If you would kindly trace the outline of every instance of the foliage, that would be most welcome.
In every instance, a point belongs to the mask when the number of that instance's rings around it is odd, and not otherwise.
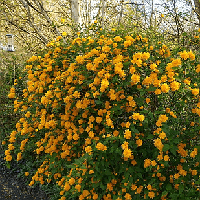
[[[0,55],[0,127],[1,125],[0,134],[0,141],[1,141],[11,134],[10,133],[18,120],[19,120],[19,113],[13,113],[13,107],[14,107],[13,103],[13,99],[9,99],[8,96],[9,91],[13,84],[14,85],[15,85],[16,92],[18,96],[22,95],[22,90],[25,86],[24,81],[24,73],[22,72],[24,64],[26,58],[25,54],[21,55],[14,55],[11,53],[5,52],[1,52]]]
[[[200,112],[199,89],[200,55],[188,50],[181,50],[177,49],[171,52],[167,46],[159,41],[153,43],[143,36],[132,33],[126,35],[119,30],[109,32],[99,31],[92,37],[87,37],[78,33],[78,37],[63,44],[62,37],[58,37],[55,41],[48,44],[47,49],[30,58],[27,62],[26,68],[28,79],[27,88],[23,90],[23,98],[15,99],[14,109],[23,113],[23,115],[16,124],[16,129],[12,131],[6,145],[5,158],[8,162],[15,158],[18,162],[22,159],[27,160],[33,159],[39,166],[34,174],[30,173],[30,187],[36,183],[45,184],[53,183],[60,192],[55,198],[66,199],[113,199],[117,200],[124,199],[199,199],[199,188],[200,184],[199,177],[200,167],[199,120]],[[15,98],[15,89],[11,87],[10,97]],[[96,29],[95,23],[92,29]]]

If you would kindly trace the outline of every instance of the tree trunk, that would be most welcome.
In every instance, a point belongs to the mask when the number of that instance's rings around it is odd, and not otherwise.
[[[195,11],[197,15],[199,22],[199,29],[200,27],[200,1],[198,0],[194,0],[195,7]]]
[[[104,28],[104,24],[105,10],[105,6],[106,0],[102,0],[102,28]]]
[[[72,0],[70,1],[71,7],[71,15],[72,19],[76,25],[79,25],[81,23],[79,9],[80,11],[79,4],[79,0]]]

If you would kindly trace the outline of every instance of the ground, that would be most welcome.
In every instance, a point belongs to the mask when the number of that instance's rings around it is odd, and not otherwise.
[[[5,162],[3,158],[4,157],[3,152],[0,152],[0,200],[49,200],[48,195],[37,186],[33,188],[26,185],[24,180],[22,178],[18,178],[18,176],[17,176],[20,171],[19,167],[16,165],[12,166],[11,169],[8,169],[5,164]]]

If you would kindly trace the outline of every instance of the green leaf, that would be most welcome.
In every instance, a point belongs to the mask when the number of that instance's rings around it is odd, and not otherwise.
[[[7,162],[6,165],[7,168],[10,169],[10,163]]]
[[[98,104],[102,104],[102,101],[98,100],[96,100],[95,103]]]
[[[185,32],[181,34],[184,36],[187,36],[187,33]]]
[[[170,148],[170,152],[174,155],[176,155],[177,151],[177,147],[173,146],[175,147]]]
[[[154,137],[154,135],[153,134],[149,134],[147,137],[147,139],[153,139]]]
[[[126,62],[122,64],[125,66],[129,66],[130,64],[130,62]]]
[[[168,191],[163,191],[161,196],[164,196],[168,194]]]
[[[167,190],[169,191],[173,189],[172,188],[171,184],[167,184],[166,189]]]
[[[168,151],[170,149],[170,145],[168,144],[164,144],[163,151]]]
[[[138,177],[143,178],[141,173],[137,173]]]
[[[180,184],[179,187],[179,194],[181,194],[182,193],[184,189],[184,185],[182,184]]]

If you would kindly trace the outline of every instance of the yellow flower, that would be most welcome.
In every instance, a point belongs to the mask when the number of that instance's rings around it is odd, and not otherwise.
[[[163,131],[159,134],[159,138],[163,139],[167,136],[166,135]]]
[[[165,155],[164,157],[164,161],[169,161],[170,160],[168,155]]]
[[[160,89],[156,89],[154,93],[157,95],[161,94],[161,90]]]
[[[76,132],[73,136],[74,141],[75,140],[78,140],[79,138],[79,136]]]
[[[92,150],[91,146],[89,146],[85,147],[85,149],[86,153],[91,154]]]
[[[130,194],[128,193],[126,193],[124,197],[125,197],[125,200],[132,200],[132,198]]]
[[[194,88],[196,89],[192,89],[192,94],[196,96],[197,95],[199,94],[199,88]]]
[[[72,185],[75,183],[75,179],[73,177],[69,179],[69,184]]]
[[[29,174],[29,172],[25,172],[25,176],[28,176]]]
[[[147,76],[143,81],[142,84],[148,86],[153,83],[151,82],[153,81],[152,78]]]
[[[197,154],[197,149],[195,147],[194,152],[193,150],[190,154],[190,157],[194,158]]]
[[[144,121],[144,117],[145,119],[144,115],[139,115],[138,117],[139,121]]]
[[[150,65],[150,69],[153,70],[155,70],[157,67],[158,66],[154,63]]]
[[[188,85],[190,85],[191,81],[187,79],[184,79],[184,83]]]
[[[124,158],[131,158],[132,156],[132,151],[130,149],[126,148],[126,150],[125,148],[123,154]]]
[[[93,200],[97,200],[98,198],[98,194],[94,193],[93,196]]]
[[[140,82],[140,76],[136,74],[133,74],[131,77],[132,84],[135,85],[139,82]]]
[[[154,146],[157,147],[161,152],[164,146],[161,141],[161,139],[157,138],[158,139],[154,139]]]
[[[192,170],[191,172],[193,176],[197,175],[197,170]]]
[[[169,87],[169,86],[165,83],[161,85],[161,91],[165,93],[168,93],[170,88]]]
[[[62,36],[66,36],[68,34],[66,32],[62,32]]]
[[[131,136],[131,132],[128,128],[126,131],[125,129],[124,138],[129,139],[133,136]]]
[[[113,189],[113,184],[111,183],[107,183],[107,189],[110,191],[114,190]]]
[[[164,16],[164,14],[161,14],[162,19]]]
[[[96,147],[98,150],[102,150],[103,151],[107,150],[107,147],[101,143],[99,143],[101,142],[97,143]]]
[[[83,196],[86,197],[91,193],[87,190],[83,190]]]
[[[144,162],[144,168],[146,168],[150,166],[151,164],[151,160],[149,159],[145,159]]]
[[[146,102],[147,104],[151,102],[150,98],[146,98]]]
[[[178,179],[180,175],[179,173],[176,173],[174,176],[175,179]]]
[[[79,184],[78,183],[75,187],[75,189],[77,189],[78,191],[79,193],[81,189],[81,185]]]
[[[180,59],[176,59],[172,61],[172,66],[175,67],[181,65],[181,60]]]
[[[150,58],[150,54],[148,52],[144,52],[142,55],[142,59],[146,60]]]
[[[184,50],[184,51],[180,53],[181,58],[185,60],[187,60],[189,57],[188,53]]]
[[[107,88],[109,84],[109,81],[106,79],[102,79],[101,84],[102,89],[103,88]]]
[[[196,68],[196,72],[199,73],[200,71],[200,64],[198,64]]]
[[[138,147],[141,146],[142,146],[142,142],[144,142],[140,139],[139,139],[135,141],[137,142],[136,143]]]
[[[17,161],[21,160],[22,159],[22,155],[23,154],[19,153],[17,155]]]
[[[195,60],[195,54],[193,54],[193,53],[190,49],[190,52],[188,52],[189,57],[191,60]]]
[[[116,36],[114,39],[114,41],[119,42],[123,39],[119,36]]]
[[[169,118],[165,115],[160,115],[158,120],[160,120],[162,122],[166,122],[168,119]]]
[[[149,191],[151,192],[148,192],[148,196],[152,199],[155,197],[155,193],[153,191]]]
[[[64,23],[65,21],[65,19],[61,18],[61,23]]]
[[[78,64],[83,64],[84,62],[84,57],[82,56],[76,56],[76,60]]]
[[[93,174],[94,172],[94,170],[89,170],[89,174]]]
[[[155,160],[153,160],[152,162],[151,160],[151,164],[152,166],[156,166],[157,164]]]
[[[71,187],[67,181],[64,186],[64,190],[67,191],[69,191]]]
[[[12,156],[10,155],[6,155],[5,160],[7,161],[11,161],[12,160]]]
[[[174,81],[170,83],[171,90],[174,91],[178,90],[180,86],[180,83],[176,81]]]
[[[126,48],[132,45],[132,43],[129,39],[128,41],[124,41],[124,47]]]
[[[103,46],[102,49],[103,52],[109,52],[111,48],[108,46]]]
[[[136,190],[137,189],[137,185],[133,184],[131,186],[131,190]]]

